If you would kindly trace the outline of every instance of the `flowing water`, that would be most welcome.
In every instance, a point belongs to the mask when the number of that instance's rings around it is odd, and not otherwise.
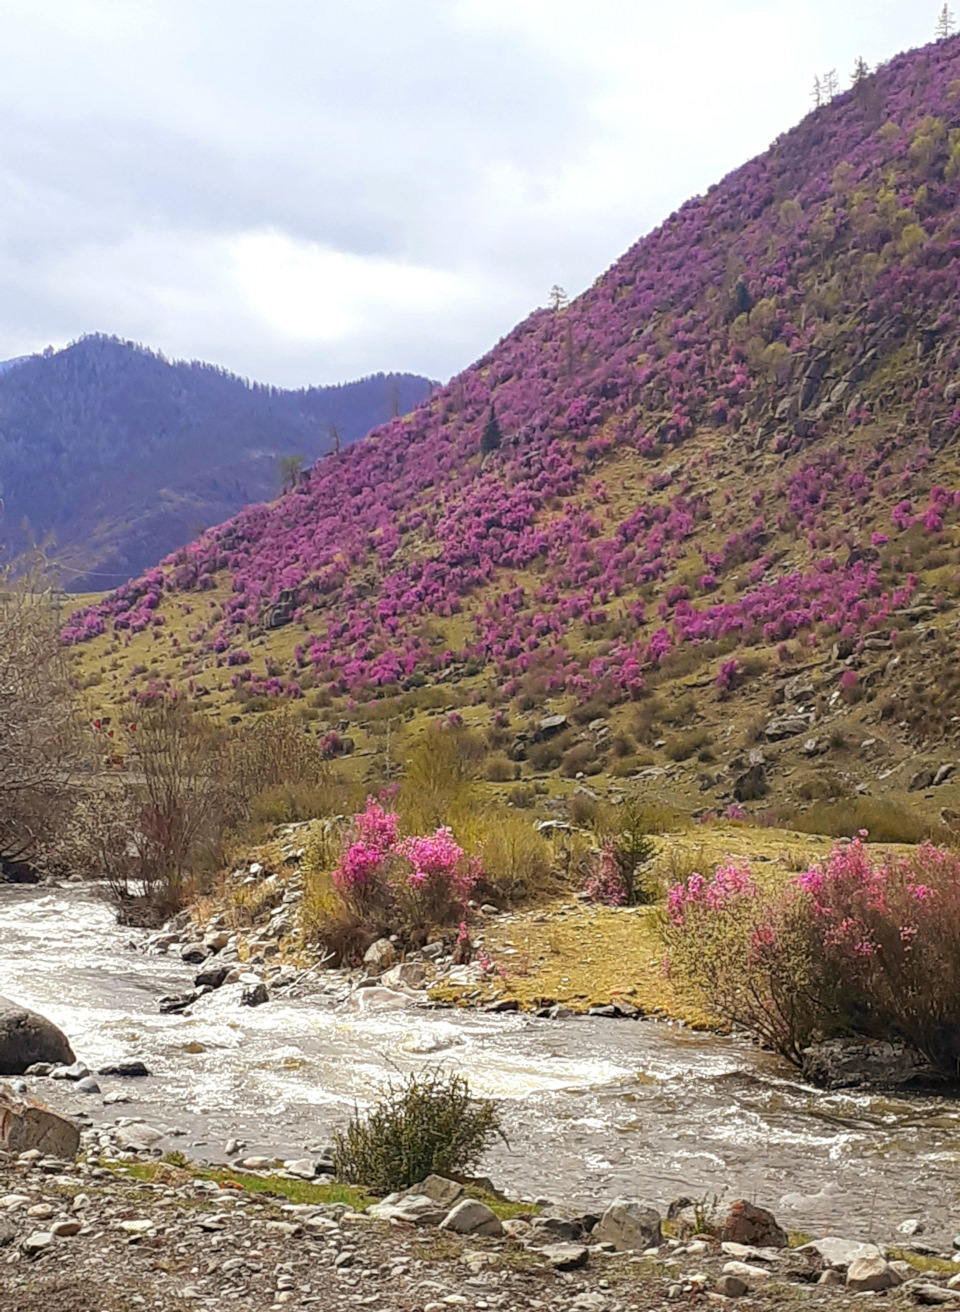
[[[157,998],[189,987],[193,971],[177,959],[144,955],[137,948],[141,933],[116,927],[109,908],[83,887],[0,886],[0,993],[46,1014],[69,1035],[77,1055],[92,1068],[123,1057],[142,1057],[153,1074],[148,1080],[101,1080],[104,1093],[122,1086],[131,1103],[112,1106],[58,1082],[34,1081],[34,1090],[64,1110],[89,1112],[96,1123],[127,1115],[169,1132],[161,1147],[220,1161],[228,1138],[246,1140],[245,1155],[300,1156],[324,1142],[356,1103],[365,1105],[388,1076],[441,1060],[467,1073],[475,1092],[501,1098],[508,1144],[492,1148],[482,1168],[504,1188],[522,1195],[544,1195],[594,1207],[622,1193],[662,1204],[678,1196],[743,1196],[772,1209],[790,1230],[890,1239],[903,1218],[923,1217],[928,1237],[948,1240],[960,1225],[960,1101],[941,1097],[819,1093],[794,1079],[789,1069],[738,1040],[698,1034],[662,1023],[582,1018],[554,1023],[519,1014],[496,1015],[419,1009],[358,1011],[321,995],[245,1009],[235,985],[199,999],[188,1016],[158,1014]]]

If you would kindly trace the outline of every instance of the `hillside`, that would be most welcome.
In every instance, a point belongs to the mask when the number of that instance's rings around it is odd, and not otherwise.
[[[3,362],[0,369],[0,545],[14,555],[51,536],[67,588],[114,586],[143,571],[173,549],[190,541],[202,527],[222,520],[244,506],[276,495],[280,488],[279,458],[301,453],[310,462],[333,447],[332,425],[345,446],[391,415],[403,413],[430,393],[430,381],[413,375],[379,375],[343,385],[289,391],[253,384],[208,364],[177,362],[119,339],[92,334],[59,351]]]
[[[335,752],[340,734],[389,770],[387,726],[451,711],[484,736],[486,776],[529,794],[570,792],[579,776],[600,792],[631,780],[647,794],[699,811],[736,805],[783,814],[865,794],[935,814],[956,804],[952,783],[931,784],[960,730],[960,685],[953,656],[960,582],[958,427],[960,423],[960,41],[953,39],[898,57],[835,99],[640,241],[568,309],[536,311],[490,352],[408,416],[391,421],[348,450],[323,457],[295,491],[268,505],[251,506],[69,621],[63,636],[76,647],[77,679],[100,708],[180,685],[216,715],[258,713],[291,701]]]

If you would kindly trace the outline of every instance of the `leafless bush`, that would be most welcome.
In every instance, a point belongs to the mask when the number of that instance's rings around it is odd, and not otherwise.
[[[40,563],[16,579],[9,568],[0,569],[0,860],[8,862],[34,862],[44,844],[57,827],[59,813],[77,758],[77,735],[73,714],[72,697],[59,640],[55,587]]]

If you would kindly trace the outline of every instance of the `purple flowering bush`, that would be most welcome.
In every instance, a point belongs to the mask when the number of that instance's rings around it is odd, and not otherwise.
[[[398,815],[370,797],[364,811],[355,816],[331,876],[335,899],[328,918],[334,950],[345,948],[347,938],[354,952],[380,934],[397,933],[405,941],[425,941],[424,933],[462,923],[467,915],[467,901],[482,872],[478,859],[468,857],[447,827],[440,827],[432,834],[401,837]]]
[[[907,1042],[923,1055],[938,1073],[955,1082],[960,1076],[960,854],[925,842],[907,857],[871,852],[861,836],[779,888],[762,884],[744,864],[726,863],[708,877],[696,873],[670,888],[663,926],[670,973],[693,991],[716,1017],[745,1028],[799,1066],[803,1048],[816,1039],[847,1034]]]

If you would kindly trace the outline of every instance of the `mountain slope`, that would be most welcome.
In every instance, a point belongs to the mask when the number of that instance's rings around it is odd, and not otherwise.
[[[544,706],[571,712],[578,703],[594,726],[564,737],[563,772],[672,772],[712,800],[729,798],[748,743],[759,737],[771,757],[786,752],[794,764],[844,750],[838,719],[886,726],[881,746],[863,769],[838,760],[838,790],[874,778],[960,726],[960,691],[952,686],[951,635],[960,583],[958,546],[960,383],[960,43],[955,39],[900,56],[776,141],[769,151],[686,205],[636,245],[567,310],[535,312],[484,358],[414,411],[337,456],[325,456],[290,496],[244,511],[67,624],[66,641],[94,644],[81,659],[86,670],[112,652],[122,664],[108,691],[114,698],[179,681],[222,710],[262,698],[311,696],[351,729],[371,712],[360,705],[429,683],[456,683],[478,726],[510,701],[520,728],[501,737],[513,755],[558,764],[549,752],[525,751]],[[480,450],[492,404],[502,438],[498,449]],[[676,763],[699,755],[700,777]]]
[[[160,355],[117,339],[93,334],[62,350],[0,364],[0,544],[15,554],[51,534],[69,586],[119,584],[193,537],[200,528],[279,491],[278,458],[300,452],[311,462],[334,445],[331,424],[345,446],[394,413],[402,413],[430,393],[430,381],[410,375],[381,375],[340,386],[289,391],[251,384],[219,368],[199,363],[169,362]]]

